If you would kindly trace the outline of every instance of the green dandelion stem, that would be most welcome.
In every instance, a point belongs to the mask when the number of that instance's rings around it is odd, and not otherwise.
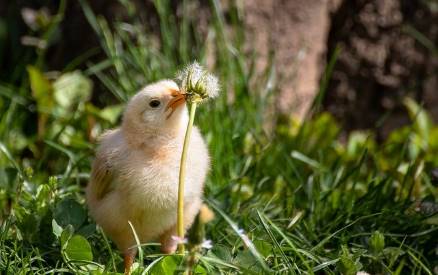
[[[197,101],[191,103],[190,108],[190,114],[184,141],[182,154],[180,164],[179,176],[178,197],[178,204],[177,227],[177,233],[180,240],[178,247],[178,253],[185,253],[185,247],[183,242],[184,236],[184,194],[185,186],[184,188],[185,181],[186,161],[188,148],[190,141],[191,132],[193,127],[194,120],[197,106]]]

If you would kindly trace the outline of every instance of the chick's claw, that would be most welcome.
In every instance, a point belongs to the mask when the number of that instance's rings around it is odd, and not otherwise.
[[[135,258],[136,252],[136,250],[134,249],[128,249],[124,254],[124,274],[127,275],[131,274],[131,268]]]

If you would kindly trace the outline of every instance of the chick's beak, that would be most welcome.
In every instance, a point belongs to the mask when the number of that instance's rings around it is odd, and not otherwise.
[[[169,102],[167,106],[166,107],[166,111],[170,109],[171,109],[171,111],[168,115],[167,118],[168,120],[177,108],[185,103],[186,99],[186,98],[185,94],[183,94],[176,90],[172,90],[171,96],[173,97]]]

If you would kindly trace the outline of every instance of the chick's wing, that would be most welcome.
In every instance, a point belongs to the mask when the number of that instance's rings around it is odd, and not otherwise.
[[[103,155],[97,154],[96,158],[93,164],[91,176],[90,186],[95,196],[99,200],[101,199],[112,190],[112,184],[114,177],[114,172],[112,166],[108,163],[110,163],[108,159]]]

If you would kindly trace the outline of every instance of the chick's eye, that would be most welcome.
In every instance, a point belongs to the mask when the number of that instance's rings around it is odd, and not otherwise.
[[[153,108],[156,108],[160,106],[161,102],[158,100],[152,100],[149,102],[149,106]]]

